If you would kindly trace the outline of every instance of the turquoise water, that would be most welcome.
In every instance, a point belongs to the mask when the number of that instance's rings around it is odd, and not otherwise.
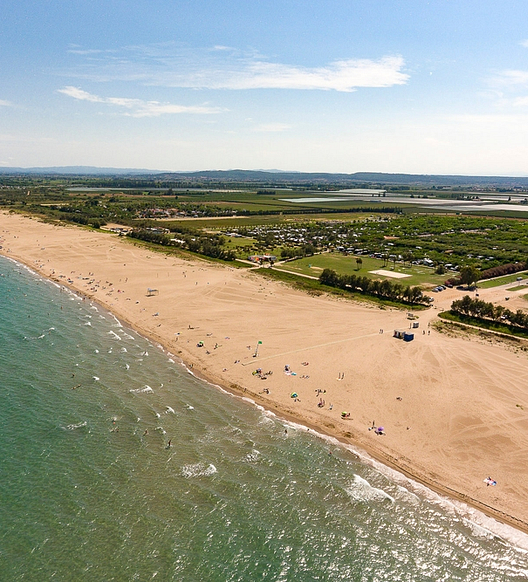
[[[184,367],[98,307],[76,297],[14,263],[0,259],[0,581],[148,581],[254,581],[339,581],[519,581],[528,579],[528,553],[517,545],[528,545],[521,533],[515,544],[507,540],[508,530],[492,533],[459,512],[448,502],[368,462],[359,461],[353,452],[281,420],[252,405],[194,378]]]

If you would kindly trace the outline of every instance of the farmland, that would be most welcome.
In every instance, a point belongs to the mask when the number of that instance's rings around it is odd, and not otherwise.
[[[507,190],[489,186],[477,195],[472,185],[437,188],[433,185],[365,183],[356,185],[373,190],[341,190],[349,184],[340,182],[317,184],[281,178],[256,184],[240,176],[235,180],[155,177],[19,176],[0,176],[0,205],[6,209],[38,215],[45,220],[71,222],[91,228],[100,228],[107,224],[118,225],[131,229],[134,236],[150,244],[172,247],[173,252],[185,250],[222,260],[247,259],[249,255],[270,254],[278,259],[275,269],[316,277],[326,268],[343,275],[356,275],[393,280],[400,275],[402,284],[432,287],[457,276],[462,268],[470,266],[481,272],[506,265],[523,265],[528,257],[528,226],[524,204],[526,193],[517,189]],[[448,206],[456,203],[476,205],[459,213]],[[496,279],[479,283],[483,286],[498,284]],[[503,282],[516,281],[515,273]]]

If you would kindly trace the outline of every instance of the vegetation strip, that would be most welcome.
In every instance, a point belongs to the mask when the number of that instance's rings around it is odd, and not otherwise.
[[[496,305],[466,296],[461,299],[453,302],[450,311],[438,314],[443,319],[459,323],[466,324],[502,334],[528,339],[528,314],[520,310],[514,312],[500,305]]]

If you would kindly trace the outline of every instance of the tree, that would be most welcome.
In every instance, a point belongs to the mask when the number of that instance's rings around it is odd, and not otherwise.
[[[322,272],[318,280],[323,284],[334,287],[338,286],[339,278],[338,274],[333,270],[326,268]]]
[[[405,266],[405,263],[408,262],[410,267],[413,259],[413,253],[409,251],[405,251],[402,256],[403,260],[403,266]]]
[[[356,264],[357,270],[360,270],[363,262],[361,257],[357,257],[356,260]]]
[[[315,246],[313,244],[309,243],[305,243],[302,248],[303,256],[311,256],[315,254],[316,250]]]
[[[460,282],[464,285],[470,286],[477,282],[480,277],[480,271],[473,266],[463,266],[460,271]]]

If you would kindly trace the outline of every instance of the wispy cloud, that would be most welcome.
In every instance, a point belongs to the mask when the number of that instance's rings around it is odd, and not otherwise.
[[[136,99],[117,97],[103,97],[87,92],[80,88],[72,86],[67,86],[58,90],[58,92],[78,100],[104,104],[121,108],[122,114],[133,117],[154,117],[169,114],[212,114],[224,111],[220,108],[205,106],[187,106],[168,103],[163,103],[156,101],[147,101]]]
[[[511,87],[528,86],[528,71],[520,70],[515,70],[506,70],[502,71],[497,74],[491,79],[491,83],[497,86],[507,87]]]
[[[14,104],[6,100],[0,100],[0,107],[12,107],[13,105]]]
[[[145,84],[172,87],[202,89],[225,89],[236,90],[259,89],[329,90],[348,92],[367,87],[383,88],[406,84],[410,77],[404,70],[404,58],[398,55],[375,59],[343,59],[333,61],[323,66],[309,67],[275,62],[257,53],[243,53],[227,46],[217,46],[207,49],[191,49],[172,43],[163,44],[126,47],[118,51],[110,51],[100,54],[95,50],[86,50],[76,47],[71,51],[85,57],[76,69],[62,72],[71,76],[99,81],[123,80],[141,82]]]
[[[492,90],[490,94],[491,98],[495,101],[495,105],[500,109],[504,111],[508,110],[513,111],[528,107],[528,98],[527,94],[528,88],[528,70],[506,69],[497,73],[488,79],[488,83]],[[526,41],[526,46],[528,46],[528,41]]]

